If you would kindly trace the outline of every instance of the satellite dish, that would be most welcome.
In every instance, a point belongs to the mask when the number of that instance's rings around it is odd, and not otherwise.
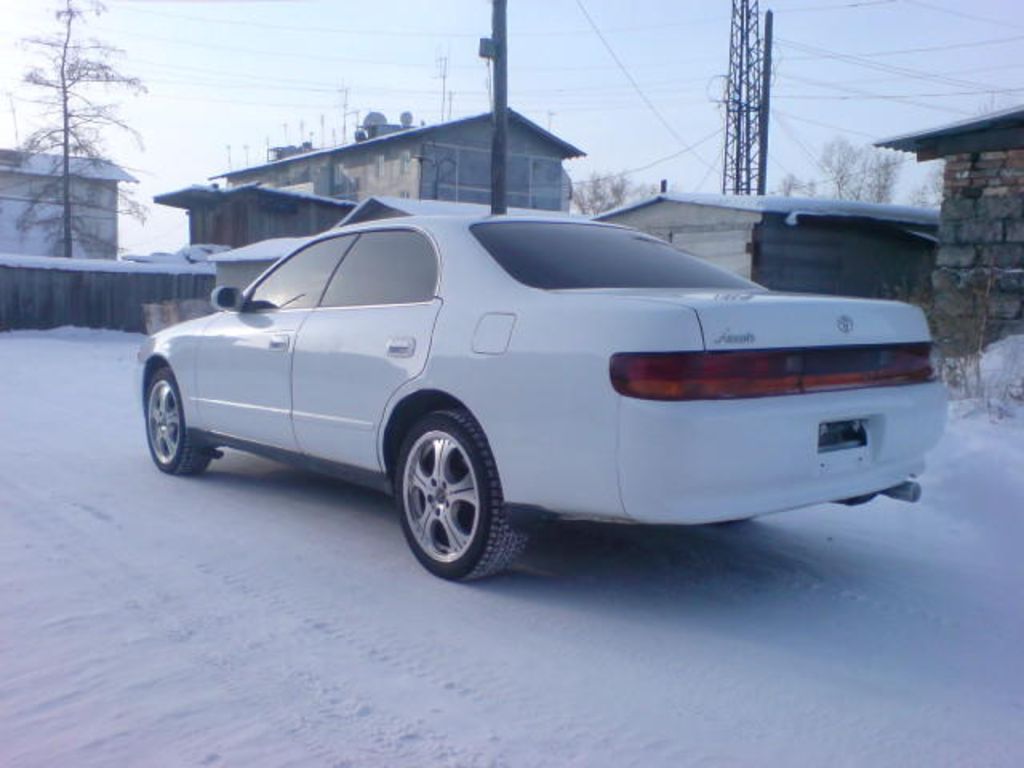
[[[413,117],[412,113],[408,111],[403,111],[400,116],[400,123],[403,128],[410,128],[413,123]]]
[[[379,112],[371,111],[365,117],[363,121],[363,127],[369,129],[378,126],[387,125],[387,120],[385,115]]]

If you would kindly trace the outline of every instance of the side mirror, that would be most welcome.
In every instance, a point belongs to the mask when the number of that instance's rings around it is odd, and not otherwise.
[[[211,304],[215,310],[222,311],[240,311],[243,301],[242,293],[238,288],[231,286],[219,286],[212,291],[210,299]]]

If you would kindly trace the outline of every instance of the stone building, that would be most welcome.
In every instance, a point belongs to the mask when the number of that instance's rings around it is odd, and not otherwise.
[[[915,153],[919,161],[945,159],[944,188],[936,266],[932,276],[934,299],[931,317],[936,337],[951,354],[977,352],[987,343],[1010,334],[1024,333],[1024,140],[1024,107],[1016,107],[943,127],[880,141],[876,145]]]

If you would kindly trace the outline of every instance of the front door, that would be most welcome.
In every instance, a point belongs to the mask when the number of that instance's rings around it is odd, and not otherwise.
[[[198,409],[206,430],[291,451],[297,448],[291,424],[291,368],[297,334],[318,302],[328,280],[353,238],[342,237],[319,241],[300,250],[282,262],[250,291],[240,312],[225,312],[210,324],[198,350],[196,391]]]

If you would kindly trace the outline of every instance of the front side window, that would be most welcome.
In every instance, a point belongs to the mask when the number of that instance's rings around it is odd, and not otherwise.
[[[753,289],[761,286],[676,249],[663,241],[634,230],[608,226],[554,222],[496,221],[475,224],[470,228],[474,236],[509,275],[527,286],[543,289],[666,288]]]
[[[246,303],[246,308],[251,311],[262,311],[280,309],[299,309],[316,307],[329,277],[355,238],[351,235],[313,243],[289,258],[258,284]]]
[[[424,235],[408,230],[397,230],[365,233],[361,235],[339,266],[324,295],[321,306],[338,307],[416,303],[431,300],[435,295],[438,272],[437,261],[433,248]]]

